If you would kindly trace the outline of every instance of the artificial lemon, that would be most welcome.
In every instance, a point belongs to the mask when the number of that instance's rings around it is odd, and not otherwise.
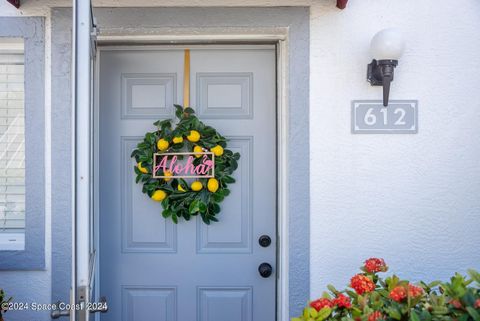
[[[141,173],[148,173],[148,172],[147,168],[146,168],[142,166],[142,162],[139,162],[137,165],[137,167]]]
[[[187,139],[191,142],[196,142],[200,140],[200,136],[201,137],[199,132],[195,130],[191,130],[189,136],[188,134]]]
[[[178,191],[185,192],[187,191],[181,186],[183,185],[179,184],[178,183],[178,188],[177,186]]]
[[[167,170],[168,171],[165,171],[163,176],[167,176],[163,179],[167,182],[171,180],[171,176],[173,176],[173,173],[171,171]]]
[[[159,202],[164,200],[165,199],[167,195],[165,191],[161,190],[157,190],[151,195],[152,200]]]
[[[200,146],[196,145],[193,150],[194,152],[195,153],[202,153],[203,151],[203,150]],[[199,158],[203,155],[201,154],[195,154],[195,157],[197,158]]]
[[[169,142],[162,138],[163,139],[160,139],[157,143],[157,147],[159,151],[163,151],[167,150],[169,146]]]
[[[172,141],[173,141],[174,144],[178,144],[183,142],[183,137],[181,136],[175,136]]]
[[[193,181],[191,185],[191,189],[194,191],[198,191],[202,190],[203,186],[201,182],[199,181]]]
[[[216,145],[216,146],[210,149],[210,151],[214,153],[215,156],[219,156],[223,155],[224,151],[223,147],[219,145]]]
[[[208,181],[207,186],[208,190],[213,193],[214,193],[218,190],[219,186],[219,184],[218,180],[214,178],[210,178]]]

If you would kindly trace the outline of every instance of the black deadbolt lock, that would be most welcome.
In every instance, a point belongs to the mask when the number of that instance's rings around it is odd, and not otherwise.
[[[258,270],[260,274],[263,278],[268,278],[272,273],[272,266],[268,263],[263,263],[259,266]]]
[[[261,237],[260,235],[259,242],[260,246],[264,247],[268,247],[271,243],[271,238],[267,235],[262,235]]]

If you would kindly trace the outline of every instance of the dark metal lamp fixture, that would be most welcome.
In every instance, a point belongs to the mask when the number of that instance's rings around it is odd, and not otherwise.
[[[389,28],[379,32],[372,38],[371,45],[371,51],[374,58],[370,64],[368,64],[367,75],[367,79],[372,86],[383,86],[383,105],[388,107],[390,89],[390,85],[394,78],[394,69],[398,64],[398,60],[401,56],[405,47],[405,43],[401,32],[397,29],[393,28]]]

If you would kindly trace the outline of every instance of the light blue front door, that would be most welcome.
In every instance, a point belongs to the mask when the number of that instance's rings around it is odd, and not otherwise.
[[[183,102],[183,47],[151,47],[103,48],[100,52],[99,190],[100,224],[100,292],[107,297],[110,311],[100,317],[104,321],[274,321],[276,308],[276,79],[275,47],[266,45],[232,46],[191,46],[191,104],[202,121],[212,126],[229,139],[228,148],[241,154],[238,169],[235,173],[236,183],[231,185],[231,193],[221,205],[223,211],[217,216],[220,222],[207,226],[199,218],[189,221],[182,220],[176,225],[161,216],[161,205],[149,199],[134,181],[133,161],[129,155],[146,132],[154,130],[152,123],[159,119],[174,118],[173,104]],[[273,266],[273,275],[265,278],[260,275],[259,267],[263,262]],[[271,237],[271,245],[262,248],[258,240],[263,234]]]

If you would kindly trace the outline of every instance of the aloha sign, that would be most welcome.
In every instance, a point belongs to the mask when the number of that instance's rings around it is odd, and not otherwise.
[[[181,152],[177,153],[156,153],[154,154],[153,178],[210,178],[215,177],[215,156],[213,152]]]

